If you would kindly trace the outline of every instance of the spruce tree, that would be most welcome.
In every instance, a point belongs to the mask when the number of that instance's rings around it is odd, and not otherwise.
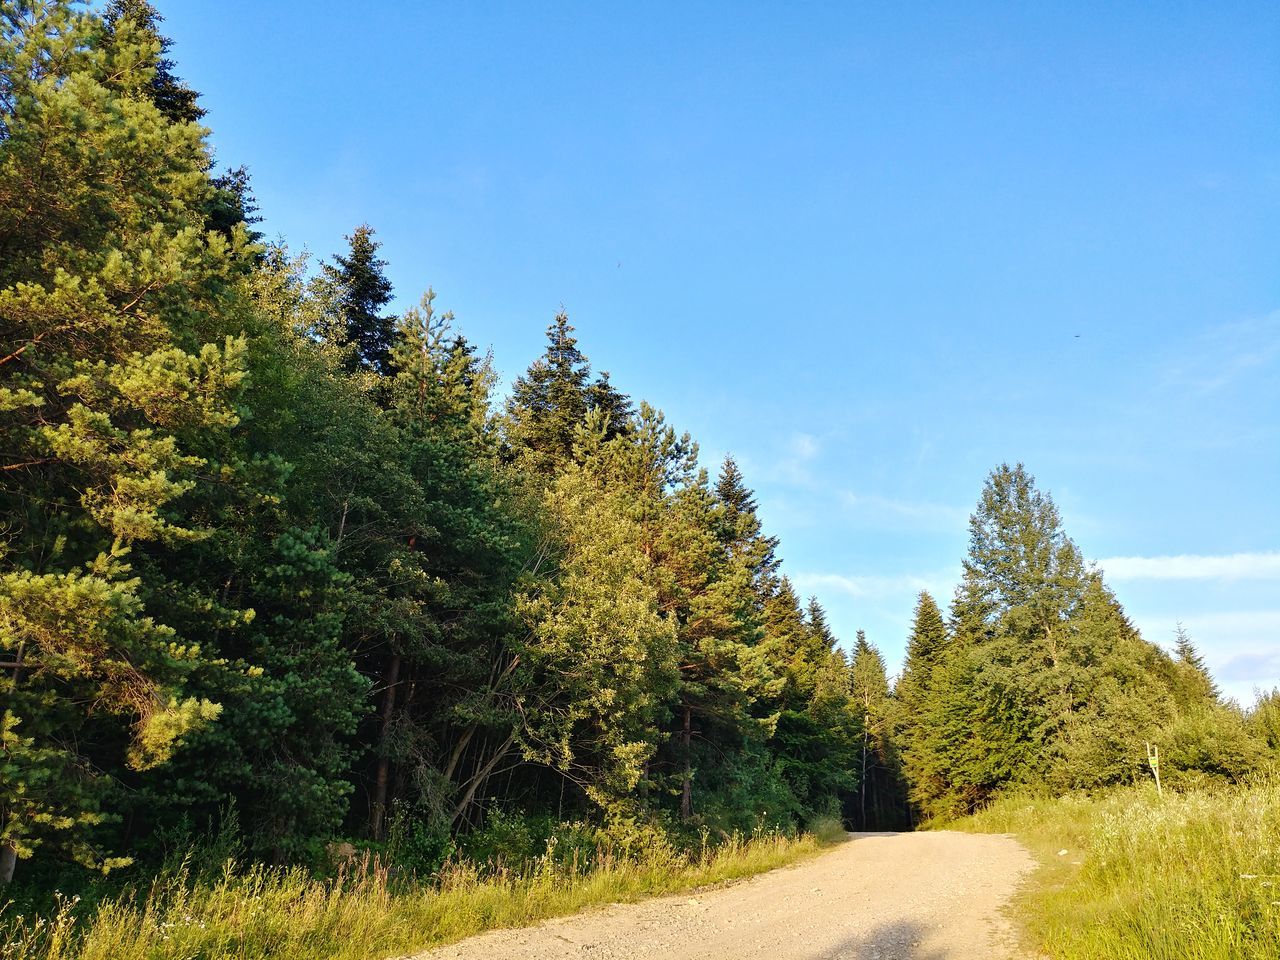
[[[1180,699],[1185,702],[1194,702],[1217,701],[1220,696],[1220,691],[1214,682],[1202,657],[1184,626],[1180,621],[1175,628],[1175,657],[1179,670],[1178,693]]]
[[[1056,507],[1022,466],[1003,465],[991,473],[970,525],[970,549],[952,610],[951,635],[924,675],[910,662],[899,691],[900,724],[913,802],[926,813],[950,815],[971,810],[1008,785],[1033,784],[1059,791],[1122,782],[1140,774],[1147,740],[1163,741],[1170,771],[1190,766],[1234,776],[1252,754],[1240,724],[1216,708],[1211,683],[1187,642],[1177,662],[1141,637],[1097,571],[1086,567],[1076,546],[1064,533]],[[1222,742],[1218,763],[1202,745],[1216,735]]]
[[[567,315],[562,310],[547,328],[547,349],[514,384],[507,406],[506,427],[508,449],[532,475],[548,477],[574,459],[574,448],[578,430],[586,421],[589,413],[598,413],[602,439],[608,440],[629,429],[632,409],[629,399],[613,387],[606,372],[593,381],[589,359],[580,351]]]
[[[324,274],[333,291],[335,316],[329,337],[341,353],[342,364],[349,373],[369,372],[387,377],[393,373],[392,351],[395,339],[395,317],[384,312],[392,297],[392,285],[385,275],[386,262],[377,255],[381,244],[374,238],[374,229],[362,223],[346,238],[350,248],[345,255],[335,255],[333,263],[324,265]]]
[[[720,507],[720,537],[732,554],[740,558],[750,569],[754,592],[761,599],[770,592],[775,582],[779,563],[776,557],[777,538],[765,535],[757,512],[758,506],[753,493],[747,486],[740,468],[731,456],[725,456],[715,486],[716,497]]]
[[[893,809],[898,804],[896,759],[890,745],[891,710],[886,665],[881,653],[868,642],[863,630],[858,630],[849,666],[850,687],[852,706],[857,713],[861,732],[859,749],[858,796],[858,821],[860,829],[865,830],[873,826],[880,828],[896,820]]]
[[[893,689],[895,724],[895,736],[902,745],[904,773],[909,782],[919,779],[918,772],[931,767],[931,759],[926,754],[930,747],[930,740],[927,734],[928,714],[935,691],[934,673],[945,655],[949,637],[947,625],[933,597],[926,591],[922,591],[917,599],[903,670]]]
[[[589,407],[587,394],[590,372],[589,363],[578,347],[566,314],[562,310],[547,329],[547,349],[513,385],[512,393],[507,405],[508,425],[508,442],[517,453],[525,458],[532,473],[548,475],[571,458],[576,430],[585,420]]]

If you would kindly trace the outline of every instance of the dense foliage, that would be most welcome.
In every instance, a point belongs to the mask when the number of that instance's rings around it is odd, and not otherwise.
[[[947,817],[977,810],[1000,791],[1017,786],[1055,793],[1154,779],[1150,755],[1157,755],[1164,785],[1185,786],[1208,779],[1240,780],[1275,755],[1275,695],[1261,699],[1251,712],[1224,701],[1188,635],[1179,627],[1173,656],[1141,637],[1103,580],[1103,572],[1085,564],[1077,547],[1064,533],[1056,506],[1022,466],[1005,465],[991,473],[970,523],[970,545],[948,623],[929,594],[920,595],[902,677],[897,686],[898,730],[912,805],[919,814]]]
[[[0,3],[0,517],[0,657],[4,688],[0,792],[0,872],[7,881],[20,860],[113,870],[235,817],[249,855],[271,862],[315,861],[338,836],[394,845],[429,866],[454,847],[452,838],[514,813],[592,820],[624,842],[675,831],[723,833],[789,824],[855,803],[868,738],[880,736],[881,693],[872,718],[816,602],[803,609],[761,528],[752,494],[732,460],[712,476],[699,464],[696,444],[592,371],[563,313],[549,327],[547,347],[499,407],[490,363],[426,297],[397,318],[374,230],[355,228],[345,251],[316,270],[281,246],[259,244],[244,169],[215,174],[196,94],[177,77],[154,8],[139,0],[116,0],[104,14],[44,0]]]

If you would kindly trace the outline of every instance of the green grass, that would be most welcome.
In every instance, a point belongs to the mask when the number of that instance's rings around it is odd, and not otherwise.
[[[716,847],[682,854],[660,846],[640,856],[598,855],[590,867],[558,863],[549,855],[517,872],[502,869],[483,871],[467,863],[450,866],[431,884],[396,883],[381,866],[367,862],[337,879],[317,879],[303,869],[237,868],[230,862],[219,878],[196,879],[182,869],[161,877],[150,888],[103,902],[82,915],[70,900],[52,917],[36,919],[0,915],[0,955],[9,960],[268,960],[380,960],[450,942],[488,929],[524,925],[596,905],[630,901],[735,880],[798,861],[845,836],[838,824],[822,824],[800,837],[771,834],[731,839]]]
[[[1271,960],[1280,959],[1280,777],[1273,774],[1245,786],[1208,787],[1157,796],[1154,786],[1119,789],[1095,795],[1058,798],[1002,798],[986,811],[947,826],[977,832],[1013,833],[1023,840],[1044,865],[1017,905],[1033,944],[1056,960]]]

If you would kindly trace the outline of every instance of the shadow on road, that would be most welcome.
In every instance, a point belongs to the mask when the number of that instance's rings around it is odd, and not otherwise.
[[[878,925],[865,934],[850,938],[836,946],[811,955],[807,960],[950,960],[955,955],[945,948],[926,948],[922,944],[928,932],[926,927],[911,921],[900,921]]]

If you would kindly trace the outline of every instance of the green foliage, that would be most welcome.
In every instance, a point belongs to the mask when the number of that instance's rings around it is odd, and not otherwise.
[[[59,3],[4,9],[0,59],[7,64],[0,143],[0,316],[5,317],[2,415],[7,483],[0,497],[8,531],[0,569],[0,649],[19,666],[6,671],[6,729],[15,779],[5,781],[0,820],[6,851],[28,857],[42,844],[108,869],[122,860],[99,853],[94,828],[111,818],[103,809],[115,771],[144,771],[166,762],[185,741],[220,716],[219,704],[189,693],[187,682],[208,654],[149,611],[148,597],[168,589],[165,574],[146,565],[144,551],[194,545],[214,534],[192,507],[209,488],[213,462],[199,452],[207,437],[225,437],[240,424],[246,343],[203,323],[207,316],[237,312],[235,287],[248,251],[243,228],[227,236],[206,232],[204,213],[211,195],[204,132],[187,117],[171,118],[156,103],[156,83],[173,85],[148,10],[119,7],[110,24]]]
[[[1146,744],[1159,746],[1172,782],[1189,782],[1199,777],[1241,779],[1262,760],[1264,748],[1238,711],[1223,705],[1190,639],[1179,630],[1176,661],[1140,636],[1097,571],[1086,567],[1075,544],[1064,534],[1055,505],[1022,467],[1001,466],[990,475],[970,525],[970,548],[954,603],[949,635],[939,629],[937,612],[925,596],[920,600],[906,670],[896,692],[912,804],[927,816],[951,816],[975,810],[1003,789],[1020,786],[1044,787],[1057,792],[1129,782],[1148,776]]]
[[[1255,704],[1247,715],[1248,726],[1253,736],[1267,747],[1276,755],[1280,757],[1280,688],[1266,693],[1259,693]]]
[[[632,410],[628,398],[612,387],[605,372],[592,382],[590,364],[578,347],[566,314],[562,310],[547,329],[548,348],[513,385],[506,413],[505,431],[509,450],[520,457],[525,468],[535,475],[549,475],[572,458],[579,428],[591,412],[599,415],[598,427],[606,439],[625,429]]]
[[[545,505],[562,548],[554,581],[521,599],[520,609],[530,626],[530,639],[522,652],[528,692],[521,696],[521,715],[526,719],[518,734],[526,757],[550,765],[571,778],[609,816],[626,816],[657,745],[656,723],[676,684],[675,630],[660,614],[648,562],[638,546],[639,535],[619,499],[601,496],[585,471],[570,468],[546,492]]]

